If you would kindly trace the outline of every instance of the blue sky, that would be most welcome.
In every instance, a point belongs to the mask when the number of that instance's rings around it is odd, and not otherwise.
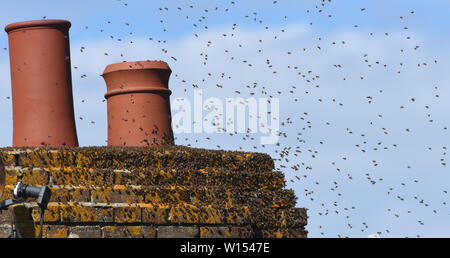
[[[286,122],[280,129],[287,135],[280,137],[280,145],[260,146],[258,134],[248,137],[244,135],[208,134],[193,134],[177,135],[177,144],[203,148],[237,150],[266,152],[277,159],[277,168],[285,172],[289,187],[296,191],[299,207],[308,207],[310,216],[308,228],[311,237],[364,237],[381,231],[381,237],[450,237],[450,214],[449,203],[450,176],[448,164],[449,132],[445,128],[449,126],[450,94],[449,56],[450,30],[448,24],[450,2],[442,0],[426,1],[390,0],[308,1],[278,0],[276,4],[269,0],[202,1],[148,1],[134,0],[56,1],[12,1],[3,3],[0,13],[0,23],[4,26],[12,22],[39,19],[66,19],[72,22],[70,33],[72,54],[73,89],[79,142],[82,146],[104,145],[106,138],[106,105],[102,102],[106,87],[100,75],[107,64],[123,61],[147,60],[163,60],[169,63],[173,71],[170,83],[172,99],[181,98],[193,99],[193,84],[197,84],[205,96],[222,98],[247,97],[254,91],[254,97],[267,97],[271,95],[280,99],[280,120]],[[0,106],[4,120],[0,127],[0,146],[11,146],[12,128],[9,69],[7,33],[0,33]],[[254,83],[259,86],[254,90],[245,87]],[[288,151],[289,155],[282,158],[279,153]],[[203,64],[206,53],[208,57],[207,66]],[[291,166],[299,166],[297,172]]]

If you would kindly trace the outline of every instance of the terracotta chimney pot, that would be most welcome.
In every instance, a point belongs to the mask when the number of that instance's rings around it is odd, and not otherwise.
[[[78,142],[74,117],[69,39],[70,22],[63,20],[39,20],[14,23],[5,27],[9,40],[13,113],[13,147],[30,146],[50,146],[54,147],[63,146],[78,147]]]
[[[160,61],[138,61],[136,62],[127,62],[112,64],[107,66],[103,74],[107,87],[107,92],[104,97],[107,99],[108,119],[108,146],[140,146],[163,145],[174,145],[173,132],[171,126],[170,98],[171,92],[168,87],[168,84],[171,71],[167,63]]]

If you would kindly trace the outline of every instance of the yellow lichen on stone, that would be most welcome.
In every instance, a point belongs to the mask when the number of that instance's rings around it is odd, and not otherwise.
[[[132,223],[141,222],[142,220],[140,207],[136,206],[131,206],[127,207],[120,207],[114,208],[114,222],[117,223]]]
[[[285,227],[287,226],[286,211],[284,210],[282,210],[280,214],[280,221],[281,227]]]
[[[112,207],[110,208],[93,207],[85,206],[75,203],[68,203],[65,205],[60,206],[61,213],[61,217],[62,221],[77,222],[99,222],[107,220],[107,221],[112,220],[113,216],[113,211]]]
[[[209,224],[223,224],[224,222],[224,217],[222,213],[221,213],[219,209],[214,208],[210,206],[207,206],[202,208],[201,213],[200,223]]]
[[[68,236],[68,232],[67,227],[61,226],[63,227],[56,227],[44,226],[43,235],[46,238],[67,238]],[[39,225],[36,225],[35,233],[35,237],[37,238],[39,233]]]
[[[6,152],[2,152],[1,154],[1,158],[2,158],[4,164],[10,164],[14,162],[15,158],[15,156],[10,154],[11,153]]]
[[[157,194],[159,193],[154,192],[150,192],[145,194],[145,199],[147,203],[160,203],[162,202],[162,198]]]
[[[199,223],[200,214],[201,210],[196,206],[188,204],[182,204],[174,206],[169,209],[169,216],[168,221],[174,223],[183,223],[192,224]]]
[[[60,221],[60,213],[59,208],[60,204],[56,203],[49,203],[49,204],[47,208],[44,213],[44,222],[56,222]],[[35,223],[39,223],[40,221],[40,213],[39,209],[36,207],[31,209],[31,214],[32,218]]]
[[[129,226],[128,225],[127,230],[131,237],[135,238],[142,237],[142,226]]]
[[[233,207],[234,206],[231,196],[230,198],[230,194],[228,191],[226,201],[224,207],[228,209]]]

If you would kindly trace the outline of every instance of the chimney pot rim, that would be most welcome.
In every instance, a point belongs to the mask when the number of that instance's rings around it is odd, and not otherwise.
[[[150,61],[146,60],[148,61],[141,61],[123,62],[111,64],[107,66],[106,67],[102,75],[103,76],[110,73],[115,72],[121,71],[138,70],[154,69],[167,70],[171,71],[171,70],[169,66],[166,62],[162,61]]]
[[[71,28],[71,24],[69,21],[65,20],[50,19],[46,20],[37,20],[25,21],[13,23],[10,24],[5,27],[5,31],[8,33],[14,30],[27,28],[36,27],[44,27],[49,26],[47,27],[67,26],[67,28]]]

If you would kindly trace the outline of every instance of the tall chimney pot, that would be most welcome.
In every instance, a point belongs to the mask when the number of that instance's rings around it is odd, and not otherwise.
[[[13,147],[30,146],[49,146],[56,147],[60,146],[77,147],[78,143],[74,115],[71,70],[69,38],[69,30],[71,22],[63,20],[38,20],[14,23],[5,27],[5,31],[8,33],[10,58],[13,114]]]

